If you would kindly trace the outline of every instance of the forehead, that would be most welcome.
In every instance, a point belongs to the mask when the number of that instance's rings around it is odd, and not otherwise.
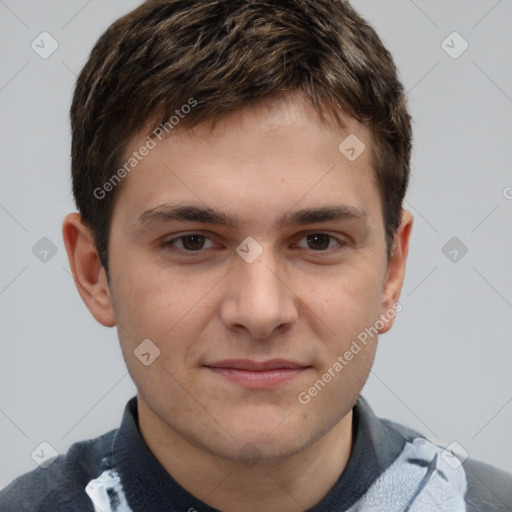
[[[155,139],[155,144],[126,176],[117,202],[133,222],[144,212],[169,203],[176,205],[179,200],[225,211],[236,208],[237,220],[255,214],[258,221],[271,215],[282,221],[284,214],[296,205],[297,209],[342,203],[349,208],[362,211],[372,205],[362,204],[380,202],[372,165],[372,140],[370,131],[351,117],[345,115],[343,128],[327,118],[329,124],[323,123],[308,101],[297,95],[291,95],[284,98],[274,99],[233,112],[217,120],[204,122],[189,129],[177,129],[161,141]],[[128,162],[148,141],[147,132],[133,137],[126,149],[124,159]]]

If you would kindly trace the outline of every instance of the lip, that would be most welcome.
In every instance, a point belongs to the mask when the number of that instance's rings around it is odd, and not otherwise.
[[[265,361],[256,361],[245,359],[229,359],[207,364],[206,366],[213,368],[226,368],[242,370],[248,370],[259,371],[281,369],[299,369],[309,367],[306,365],[282,359],[273,359]]]
[[[279,359],[274,359],[260,362],[251,360],[241,359],[234,359],[215,362],[203,366],[207,369],[219,375],[233,383],[240,385],[244,387],[256,389],[261,388],[270,388],[278,386],[291,380],[309,368],[309,366],[287,360]]]

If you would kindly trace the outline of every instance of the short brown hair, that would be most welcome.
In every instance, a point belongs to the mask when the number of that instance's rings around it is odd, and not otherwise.
[[[370,128],[374,137],[373,154],[374,169],[382,203],[388,257],[401,216],[403,199],[407,189],[412,138],[410,117],[407,111],[404,91],[392,58],[371,26],[356,13],[346,0],[149,0],[113,23],[99,39],[78,78],[71,108],[73,192],[78,209],[94,236],[97,249],[108,276],[108,244],[111,214],[119,189],[112,180],[118,168],[118,179],[125,175],[120,168],[122,155],[132,136],[151,125],[148,133],[168,120],[193,99],[195,106],[180,118],[180,127],[189,128],[203,121],[217,119],[224,114],[283,93],[299,91],[304,92],[323,120],[325,113],[332,113],[342,126],[340,115],[343,110]],[[109,194],[98,193],[110,179]]]

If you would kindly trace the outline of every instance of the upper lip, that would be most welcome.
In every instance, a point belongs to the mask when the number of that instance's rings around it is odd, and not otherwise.
[[[224,368],[259,371],[278,369],[299,369],[309,367],[306,365],[282,359],[275,359],[264,361],[256,361],[244,359],[230,359],[207,364],[204,366],[216,368]]]

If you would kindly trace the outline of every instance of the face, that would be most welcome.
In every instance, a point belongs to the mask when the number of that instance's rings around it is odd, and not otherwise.
[[[346,129],[325,127],[299,96],[229,114],[211,131],[209,124],[178,132],[155,146],[124,181],[113,212],[109,250],[110,294],[124,358],[139,392],[139,404],[145,413],[194,445],[222,457],[235,458],[247,443],[254,443],[265,457],[278,458],[299,452],[327,433],[349,413],[367,378],[376,350],[376,335],[345,358],[355,339],[391,308],[395,291],[389,283],[383,220],[378,190],[371,170],[371,133],[354,120],[346,119]],[[350,134],[355,135],[367,146],[361,155],[352,162],[337,147]],[[147,141],[144,135],[132,139],[126,158]]]

